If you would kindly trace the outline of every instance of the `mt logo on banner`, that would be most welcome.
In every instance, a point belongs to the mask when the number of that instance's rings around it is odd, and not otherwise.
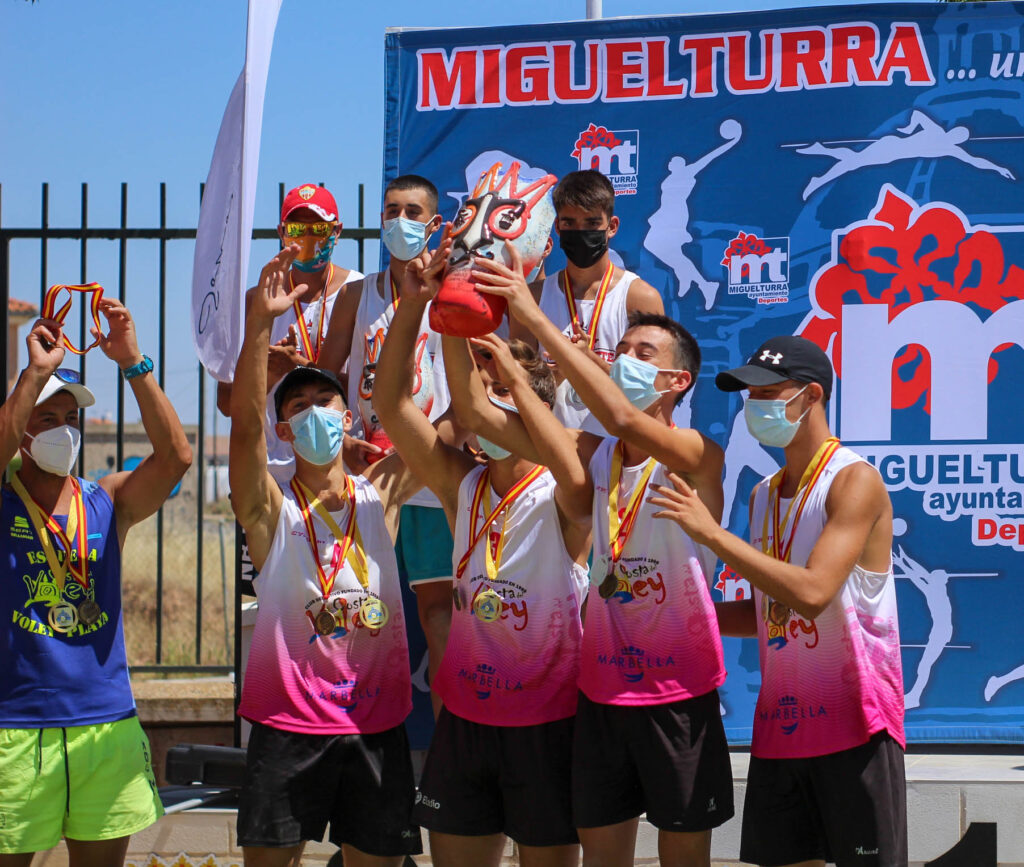
[[[571,156],[577,159],[580,170],[592,169],[600,172],[609,178],[616,195],[635,195],[637,191],[638,174],[639,130],[611,130],[591,123],[578,136]]]

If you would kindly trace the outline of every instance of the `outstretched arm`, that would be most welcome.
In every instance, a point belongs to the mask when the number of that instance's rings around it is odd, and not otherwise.
[[[0,466],[6,467],[17,453],[25,434],[25,430],[36,402],[53,372],[59,368],[65,356],[65,350],[62,344],[62,332],[60,323],[50,319],[38,319],[26,338],[28,354],[28,365],[22,372],[10,395],[0,408]]]
[[[446,232],[439,250],[428,262],[426,252],[411,264],[403,281],[400,298],[379,358],[373,392],[373,406],[388,436],[407,467],[439,498],[452,527],[456,516],[459,484],[475,463],[468,455],[444,443],[427,417],[414,403],[411,397],[415,372],[415,344],[426,305],[439,285],[439,276],[443,269],[446,245],[451,246]],[[386,477],[382,471],[372,468],[366,477],[378,487],[387,508],[392,496],[382,484]]]
[[[289,290],[288,274],[299,245],[291,245],[283,250],[263,268],[246,318],[244,339],[237,364],[230,398],[231,424],[229,447],[229,475],[232,509],[246,533],[248,546],[254,565],[261,568],[269,551],[281,506],[282,493],[266,469],[267,451],[263,423],[266,400],[267,366],[273,320],[286,311],[306,287],[304,283]]]
[[[153,450],[134,470],[104,476],[99,483],[110,494],[115,506],[119,534],[122,541],[129,527],[154,513],[164,502],[192,463],[192,453],[182,426],[172,405],[157,383],[153,371],[131,378],[129,384],[138,404],[143,425]],[[91,333],[98,339],[101,350],[123,370],[143,361],[136,339],[134,324],[128,310],[115,298],[102,298],[100,308],[108,323],[108,333],[102,336],[94,326]]]
[[[826,506],[828,516],[823,530],[804,566],[798,566],[769,556],[721,527],[694,491],[677,476],[670,474],[671,487],[652,486],[651,502],[663,508],[654,517],[671,520],[680,525],[694,541],[708,546],[729,566],[762,591],[808,618],[818,617],[836,595],[856,564],[860,561],[868,570],[879,571],[878,552],[872,549],[892,542],[872,536],[878,522],[891,521],[891,506],[883,483],[875,470],[868,464],[853,464],[838,473],[828,494]]]
[[[634,407],[621,390],[610,383],[608,376],[569,340],[542,312],[527,288],[520,273],[493,260],[477,259],[474,272],[478,290],[506,297],[512,315],[526,326],[546,348],[582,400],[611,436],[624,439],[652,455],[660,462],[677,471],[692,474],[702,468],[713,474],[707,463],[718,447],[693,429],[673,429]],[[510,247],[515,267],[518,258],[514,247]],[[688,377],[689,373],[680,373],[677,377]]]

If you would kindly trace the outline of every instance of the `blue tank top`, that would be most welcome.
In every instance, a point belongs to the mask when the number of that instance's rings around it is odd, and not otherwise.
[[[47,562],[36,532],[20,497],[7,485],[0,495],[0,703],[0,727],[17,728],[63,727],[116,721],[136,714],[126,662],[121,605],[121,559],[113,502],[98,484],[79,478],[84,500],[88,534],[88,579],[102,614],[90,627],[80,621],[69,633],[56,632],[49,623],[49,607],[61,595]],[[85,592],[69,573],[61,598],[77,607],[86,598]],[[66,531],[66,516],[55,519]],[[61,542],[54,540],[55,550],[62,552]]]

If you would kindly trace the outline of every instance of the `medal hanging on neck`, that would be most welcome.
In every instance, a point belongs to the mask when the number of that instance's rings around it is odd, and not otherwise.
[[[489,506],[490,476],[489,469],[485,468],[478,479],[471,506],[469,534],[469,546],[457,565],[455,580],[456,586],[453,591],[456,610],[461,610],[462,601],[458,591],[458,583],[468,566],[472,554],[479,542],[487,536],[489,529],[499,515],[503,516],[502,528],[495,551],[492,552],[489,539],[485,544],[485,567],[488,580],[492,582],[496,579],[500,567],[505,541],[504,532],[505,514],[517,497],[524,491],[545,471],[545,467],[537,465],[510,488],[478,528],[478,520],[487,507],[483,508],[485,495]],[[487,589],[474,597],[472,603],[473,613],[483,622],[494,622],[500,618],[503,599],[495,590]]]
[[[99,620],[102,613],[100,607],[91,596],[88,575],[88,539],[87,520],[82,493],[77,479],[71,477],[72,493],[65,532],[53,516],[45,512],[31,496],[16,473],[11,476],[12,486],[24,505],[38,537],[57,589],[56,599],[49,604],[48,620],[53,630],[66,634],[71,632],[80,621],[86,626],[91,626]],[[68,572],[82,589],[84,599],[77,607],[63,598]],[[53,537],[57,538],[64,551],[63,563],[54,546]]]
[[[400,300],[400,296],[399,289],[390,267],[390,265],[387,272],[391,292],[392,306],[393,310],[396,310]]]
[[[56,284],[49,287],[45,293],[41,313],[41,318],[54,320],[63,325],[71,309],[74,292],[91,293],[90,309],[94,325],[98,333],[103,333],[99,313],[99,307],[103,294],[103,287],[97,283],[73,285]],[[99,344],[99,338],[95,339],[90,345],[81,350],[75,347],[69,339],[66,334],[62,334],[62,343],[65,349],[77,355],[84,355],[91,349]],[[58,309],[56,299],[62,290],[68,290],[69,296],[65,303]]]
[[[291,489],[300,508],[317,571],[317,576],[323,600],[320,611],[313,620],[318,634],[326,637],[333,633],[337,625],[336,617],[326,608],[338,574],[346,561],[350,563],[359,583],[367,595],[359,610],[359,615],[364,625],[372,629],[379,629],[389,621],[389,613],[384,601],[369,595],[369,570],[364,548],[356,521],[356,505],[354,481],[346,475],[346,494],[349,505],[349,513],[344,532],[321,502],[309,489],[294,477],[291,483]],[[313,511],[317,514],[334,536],[336,543],[329,576],[322,564],[313,521]]]
[[[780,489],[786,473],[785,466],[772,476],[768,484],[768,496],[763,519],[761,543],[763,553],[785,562],[790,562],[796,530],[809,497],[831,458],[840,447],[840,441],[834,437],[829,437],[820,446],[803,472],[796,491],[788,506],[784,517],[780,520]],[[766,594],[766,608],[769,622],[780,627],[789,621],[791,610],[782,603],[769,599]],[[769,521],[771,521],[771,533],[769,536]],[[793,514],[794,504],[797,510]]]
[[[590,322],[589,327],[584,329],[578,315],[576,302],[569,279],[567,271],[563,270],[560,274],[563,292],[565,296],[570,318],[570,322],[587,335],[587,349],[593,349],[597,336],[598,325],[603,308],[611,283],[614,267],[613,263],[609,261],[598,289]]]
[[[609,550],[610,560],[608,573],[598,588],[600,596],[604,599],[608,599],[615,593],[618,586],[618,580],[615,575],[615,567],[635,526],[647,487],[657,463],[653,458],[648,460],[634,488],[625,511],[620,519],[618,505],[624,459],[624,443],[619,439],[613,450],[610,475],[609,494]]]
[[[315,339],[311,338],[302,306],[298,299],[292,303],[296,318],[296,328],[302,354],[314,364],[318,359],[324,338],[324,324],[325,320],[327,292],[333,277],[334,265],[329,262],[323,289],[317,301],[313,302],[319,304],[318,321],[316,330]],[[293,274],[289,271],[289,278],[290,286],[293,291],[295,287]]]

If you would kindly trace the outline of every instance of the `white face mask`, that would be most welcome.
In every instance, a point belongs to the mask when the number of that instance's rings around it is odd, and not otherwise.
[[[81,441],[81,432],[76,428],[66,424],[59,427],[44,431],[33,437],[31,434],[26,434],[32,441],[28,454],[40,469],[61,476],[69,476],[78,458]]]

